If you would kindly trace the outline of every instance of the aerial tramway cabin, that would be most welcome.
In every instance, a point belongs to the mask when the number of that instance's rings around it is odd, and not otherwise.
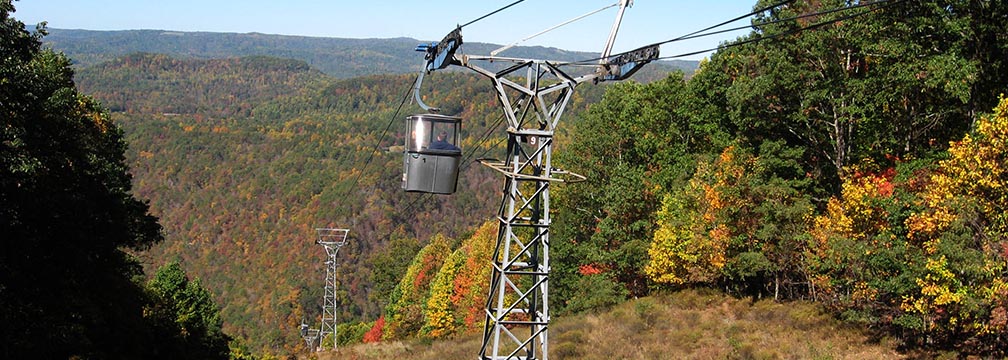
[[[428,114],[413,115],[406,117],[406,130],[402,186],[405,191],[439,194],[452,194],[456,191],[459,168],[462,153],[457,144],[462,119],[458,117],[427,113]]]

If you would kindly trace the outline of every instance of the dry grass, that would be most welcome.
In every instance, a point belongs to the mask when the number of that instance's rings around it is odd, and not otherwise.
[[[555,321],[550,330],[550,358],[557,359],[897,359],[906,357],[895,351],[893,344],[870,342],[868,334],[843,324],[822,313],[815,304],[795,302],[780,304],[765,300],[755,302],[727,297],[716,292],[688,290],[671,294],[632,300],[603,312],[560,318]],[[475,359],[480,345],[480,334],[470,334],[448,341],[438,341],[428,344],[420,342],[391,342],[359,345],[306,357],[320,360],[341,359]]]

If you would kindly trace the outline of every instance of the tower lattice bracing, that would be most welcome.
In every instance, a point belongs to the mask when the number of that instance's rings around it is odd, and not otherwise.
[[[302,323],[301,326],[300,333],[303,339],[306,343],[307,348],[310,352],[314,350],[318,347],[314,344],[318,338],[319,334],[319,329],[312,329],[306,324]]]
[[[569,63],[496,56],[514,45],[510,45],[494,51],[488,56],[465,55],[459,52],[462,44],[461,25],[437,43],[421,44],[417,50],[426,52],[424,65],[415,87],[417,101],[427,110],[433,109],[421,103],[418,92],[424,73],[455,66],[462,66],[490,79],[507,123],[507,153],[503,160],[480,159],[481,163],[501,173],[504,177],[502,195],[497,214],[498,230],[494,253],[490,260],[492,267],[490,285],[485,305],[485,321],[479,360],[519,360],[548,359],[550,251],[550,188],[552,184],[586,180],[582,176],[555,168],[552,162],[555,129],[578,84],[585,82],[616,81],[626,79],[645,64],[658,58],[658,43],[615,55],[611,53],[623,14],[633,0],[619,0],[619,9],[603,51],[597,60]],[[573,77],[560,69],[572,69],[580,74]],[[487,68],[503,68],[493,71]]]
[[[547,62],[526,61],[496,74],[470,65],[475,70],[492,78],[508,124],[508,156],[502,161],[481,160],[484,164],[503,174],[505,179],[497,217],[499,224],[494,254],[492,258],[492,277],[486,304],[486,314],[480,359],[545,359],[548,345],[549,301],[550,185],[554,182],[583,179],[575,175],[555,169],[551,163],[554,129],[578,82]],[[509,76],[522,69],[526,70],[524,83],[509,80]]]
[[[321,347],[322,341],[330,335],[333,341],[332,346],[336,350],[336,324],[337,302],[336,292],[337,290],[337,254],[340,248],[347,244],[347,239],[348,229],[322,228],[316,229],[318,237],[317,243],[324,247],[327,255],[324,294],[321,325],[318,335]]]

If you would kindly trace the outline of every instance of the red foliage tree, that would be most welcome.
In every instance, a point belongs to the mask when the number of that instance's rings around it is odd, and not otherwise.
[[[380,342],[382,339],[384,330],[385,322],[385,317],[381,316],[374,324],[370,330],[364,334],[363,341],[365,343],[371,343]]]

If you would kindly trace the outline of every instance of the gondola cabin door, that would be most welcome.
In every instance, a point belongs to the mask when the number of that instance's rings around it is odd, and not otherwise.
[[[461,118],[436,114],[409,115],[406,119],[406,126],[404,160],[404,170],[402,182],[403,189],[409,192],[421,192],[439,194],[451,194],[456,191],[459,167],[462,151],[457,147]]]

